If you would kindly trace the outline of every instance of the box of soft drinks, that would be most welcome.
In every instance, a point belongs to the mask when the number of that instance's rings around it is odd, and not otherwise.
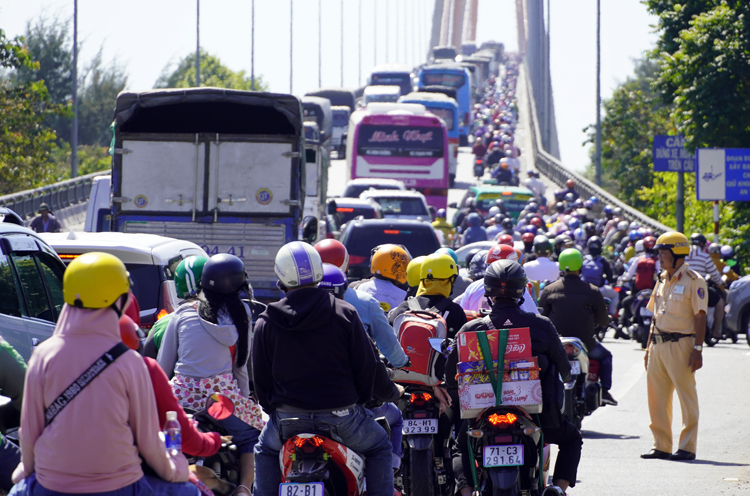
[[[537,359],[534,357],[521,359],[509,360],[504,360],[503,381],[509,382],[535,380],[539,380],[539,369]],[[484,360],[476,362],[459,362],[457,365],[457,374],[456,378],[459,386],[463,385],[491,383]],[[498,360],[493,361],[494,368],[493,372],[497,373],[498,367]]]
[[[532,354],[529,330],[528,328],[517,328],[508,330],[508,337],[504,357],[505,360],[509,360],[525,358],[530,358]],[[462,332],[458,334],[458,352],[459,362],[473,362],[482,361],[483,357],[477,336],[477,332]],[[489,345],[493,360],[498,360],[498,330],[488,330],[486,332]]]
[[[542,393],[540,380],[523,381],[503,382],[502,393],[502,405],[520,406],[529,413],[542,413]],[[496,406],[494,390],[491,382],[481,384],[471,384],[459,386],[459,394],[461,414],[462,419],[477,417],[484,409]]]

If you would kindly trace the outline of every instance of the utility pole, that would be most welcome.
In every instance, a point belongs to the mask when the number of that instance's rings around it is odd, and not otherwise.
[[[74,0],[73,33],[73,56],[72,81],[73,116],[71,134],[71,178],[77,177],[78,173],[77,146],[78,144],[78,108],[77,85],[77,54],[78,50],[77,41],[77,0]]]
[[[358,9],[358,87],[361,87],[362,59],[362,0],[359,0]]]
[[[322,0],[318,0],[319,14],[319,37],[318,50],[319,54],[318,61],[318,68],[319,72],[318,83],[318,87],[321,88],[322,86]]]
[[[251,90],[255,90],[254,65],[254,36],[255,14],[254,16],[255,11],[254,7],[255,3],[255,0],[252,0],[251,3]]]
[[[196,14],[196,58],[195,65],[196,87],[200,87],[200,0],[196,0],[197,9]]]
[[[341,74],[340,83],[340,87],[344,87],[344,0],[341,0],[340,8],[341,20],[341,31],[340,54]]]
[[[684,232],[684,172],[680,171],[677,174],[676,209],[676,231],[680,232]]]
[[[293,92],[293,0],[290,0],[290,80],[289,93],[292,94]]]
[[[373,42],[374,51],[373,66],[377,65],[377,45],[378,47],[377,38],[377,16],[378,10],[376,6],[375,2],[373,2],[373,27],[374,31],[373,34],[374,44]]]
[[[600,21],[600,0],[597,0],[597,58],[596,105],[596,126],[595,149],[595,178],[597,186],[601,186],[601,180],[602,166],[601,161],[602,157],[601,136],[601,111],[600,113],[601,101],[600,83],[601,67],[600,62],[601,56],[600,33],[601,24]]]

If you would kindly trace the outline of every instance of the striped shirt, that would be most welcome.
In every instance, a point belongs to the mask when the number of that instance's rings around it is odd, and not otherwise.
[[[712,280],[717,284],[722,285],[721,276],[709,254],[694,245],[690,247],[690,252],[685,261],[690,266],[688,267],[700,275],[705,278],[710,275]]]

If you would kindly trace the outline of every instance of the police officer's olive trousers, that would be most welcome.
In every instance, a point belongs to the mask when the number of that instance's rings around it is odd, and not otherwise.
[[[699,412],[699,408],[695,377],[688,365],[689,358],[695,342],[694,337],[686,337],[675,341],[658,344],[650,344],[647,371],[648,402],[651,421],[650,426],[655,440],[654,449],[666,452],[672,452],[672,403],[674,391],[677,391],[682,413],[682,429],[679,442],[679,448],[696,454]]]

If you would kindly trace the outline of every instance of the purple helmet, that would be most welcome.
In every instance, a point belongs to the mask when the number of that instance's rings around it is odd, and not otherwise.
[[[336,298],[343,299],[344,295],[348,286],[348,280],[346,274],[340,269],[334,265],[325,263],[323,265],[323,278],[319,285],[320,288],[324,289],[334,295]]]

